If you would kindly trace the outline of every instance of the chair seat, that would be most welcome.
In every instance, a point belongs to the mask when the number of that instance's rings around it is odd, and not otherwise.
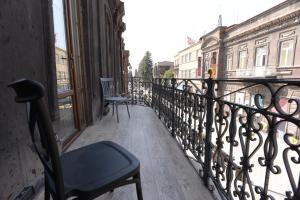
[[[134,174],[138,173],[140,164],[136,157],[118,144],[108,141],[103,141],[68,152],[61,156],[62,169],[65,187],[66,197],[75,195],[84,196],[85,194],[89,196],[98,195],[101,193],[105,193],[111,189],[110,187],[133,176]]]
[[[127,97],[122,97],[116,96],[114,97],[106,97],[105,100],[107,101],[116,102],[120,101],[118,102],[124,102],[129,101]]]

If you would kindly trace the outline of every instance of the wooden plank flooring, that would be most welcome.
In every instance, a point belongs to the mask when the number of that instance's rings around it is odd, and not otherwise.
[[[141,173],[144,200],[206,200],[213,199],[209,191],[204,186],[201,180],[185,157],[183,153],[179,148],[174,140],[155,114],[151,108],[140,106],[130,106],[131,119],[129,119],[126,111],[125,106],[119,106],[119,124],[115,119],[117,118],[110,113],[101,120],[97,121],[94,126],[88,127],[82,135],[76,140],[71,149],[103,140],[110,140],[119,143],[137,156],[141,162]],[[137,199],[134,185],[120,187],[112,193],[105,194],[98,200],[130,200]]]
[[[211,194],[203,184],[203,183],[174,140],[155,114],[151,108],[140,106],[129,106],[131,117],[129,120],[125,106],[119,106],[119,123],[117,123],[116,118],[110,113],[101,120],[97,121],[94,125],[87,128],[82,134],[73,144],[70,148],[70,150],[99,141],[106,140],[110,140],[120,144],[137,156],[141,162],[141,175],[144,200],[212,200],[213,198]],[[135,185],[129,185],[118,188],[112,193],[107,193],[96,199],[98,200],[137,200]]]

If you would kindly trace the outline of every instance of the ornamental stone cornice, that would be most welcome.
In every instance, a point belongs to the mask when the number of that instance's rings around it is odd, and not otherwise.
[[[206,47],[202,48],[201,49],[203,53],[209,52],[215,50],[219,49],[221,46],[219,41],[218,43],[211,46]]]
[[[246,26],[252,23],[257,20],[265,17],[275,12],[292,5],[299,2],[299,0],[287,0],[259,14],[251,18],[250,18],[243,22],[239,24],[237,24],[233,26],[228,29],[228,32],[231,32],[236,30],[243,26]]]
[[[300,24],[300,10],[297,10],[297,11],[271,21],[256,27],[250,30],[244,32],[238,35],[234,36],[230,38],[227,38],[223,40],[226,46],[234,45],[234,44],[249,40],[269,34],[273,32],[279,31],[286,28]]]
[[[115,24],[117,32],[121,32],[121,33],[125,31],[126,30],[126,26],[124,22],[122,21],[124,14],[125,16],[124,3],[118,0],[116,3],[116,8],[115,6],[114,14]]]

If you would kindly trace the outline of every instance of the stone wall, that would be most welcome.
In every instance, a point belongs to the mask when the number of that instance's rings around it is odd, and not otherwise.
[[[26,114],[25,105],[17,104],[14,101],[15,94],[12,90],[7,88],[7,84],[12,81],[21,78],[34,79],[43,83],[46,89],[46,102],[49,108],[53,120],[58,119],[58,115],[55,60],[54,38],[52,8],[52,1],[35,1],[31,0],[21,1],[16,1],[2,0],[0,8],[0,127],[0,199],[13,199],[24,187],[34,185],[42,178],[42,167],[37,157],[31,149],[31,144],[30,137],[26,121]],[[80,35],[82,42],[79,47],[84,52],[82,56],[84,64],[84,74],[86,82],[86,89],[84,92],[86,97],[86,111],[81,113],[88,113],[87,125],[91,124],[95,121],[99,119],[101,104],[101,97],[99,83],[100,76],[105,77],[115,77],[117,85],[121,86],[120,82],[122,57],[124,49],[121,33],[125,30],[125,24],[121,21],[124,14],[124,4],[118,0],[93,0],[87,1],[83,0],[77,2],[80,7],[80,24],[82,24]]]
[[[42,168],[36,156],[32,151],[30,137],[26,121],[26,114],[25,105],[21,104],[16,104],[14,101],[15,94],[12,90],[7,88],[7,84],[12,81],[17,79],[24,78],[34,79],[40,81],[47,87],[51,85],[54,66],[54,59],[48,59],[55,54],[47,43],[51,43],[49,27],[45,21],[49,20],[49,9],[47,1],[36,1],[32,0],[20,1],[7,1],[1,1],[0,12],[0,89],[1,93],[0,98],[0,177],[0,199],[11,199],[26,186],[34,184],[41,176],[42,172]],[[47,91],[48,97],[54,97],[55,85],[48,88],[54,88],[54,90]],[[55,107],[54,102],[48,101],[49,107]]]

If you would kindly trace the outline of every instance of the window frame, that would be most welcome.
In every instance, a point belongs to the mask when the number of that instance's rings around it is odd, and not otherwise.
[[[248,57],[249,57],[248,53],[248,49],[241,49],[243,50],[239,50],[238,53],[238,62],[237,69],[247,69],[248,67],[247,68],[248,62]],[[245,65],[247,65],[243,68],[240,67],[240,60],[241,54],[240,56],[241,52],[246,52],[246,57],[245,55],[246,60]]]
[[[278,45],[277,62],[277,67],[280,68],[286,68],[293,67],[294,65],[295,59],[296,47],[297,37],[295,36],[293,37],[289,37],[281,39],[278,40]],[[282,65],[282,66],[280,65],[281,57],[281,52],[282,46],[281,48],[282,43],[287,42],[287,41],[291,41],[293,42],[292,47],[293,45],[292,54],[292,58],[291,65]]]
[[[228,71],[232,71],[233,69],[233,53],[229,53],[227,54],[226,55],[226,70]],[[231,56],[231,68],[228,68],[228,56]]]
[[[268,66],[269,56],[269,43],[262,43],[264,44],[256,45],[255,48],[254,53],[254,57],[253,61],[254,61],[253,65],[255,68],[258,67],[266,67]],[[264,47],[266,48],[266,52],[265,65],[258,66],[256,65],[257,57],[257,50],[258,48],[262,48]]]
[[[203,60],[204,72],[207,73],[208,73],[208,69],[210,68],[210,57],[209,53],[204,53]],[[207,64],[206,66],[206,62],[207,60]]]

